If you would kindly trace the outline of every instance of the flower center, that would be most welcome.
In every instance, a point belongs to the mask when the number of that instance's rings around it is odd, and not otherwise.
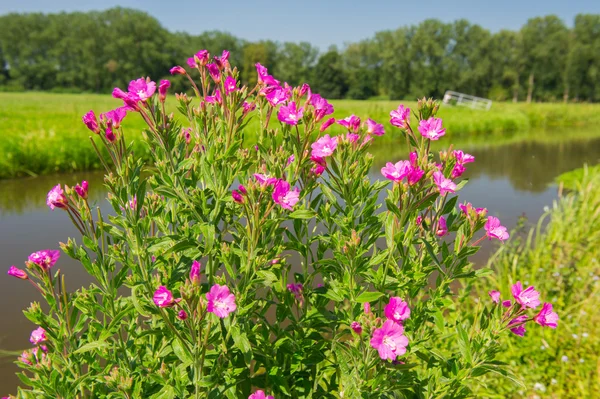
[[[383,344],[387,346],[393,351],[395,351],[396,347],[396,345],[394,341],[392,340],[387,336],[385,336],[383,340]]]

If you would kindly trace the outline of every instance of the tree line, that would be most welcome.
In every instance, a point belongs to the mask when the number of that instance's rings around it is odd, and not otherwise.
[[[324,97],[362,99],[372,98],[409,99],[426,96],[441,97],[446,90],[454,90],[495,100],[518,101],[600,101],[600,15],[578,14],[571,29],[557,16],[552,15],[530,19],[519,31],[504,30],[494,33],[462,19],[451,23],[430,19],[419,24],[375,33],[373,37],[338,48],[333,46],[323,53],[309,43],[264,41],[250,42],[224,32],[212,31],[197,35],[168,31],[156,19],[141,11],[123,8],[114,8],[103,11],[45,14],[37,13],[0,15],[0,90],[33,90],[107,92],[116,86],[124,87],[134,77],[149,76],[155,79],[163,78],[172,65],[185,65],[186,58],[205,48],[215,55],[226,49],[231,50],[231,64],[239,66],[242,82],[249,84],[256,82],[255,62],[261,62],[280,80],[296,85],[307,82]],[[187,88],[180,77],[171,78],[177,91]]]

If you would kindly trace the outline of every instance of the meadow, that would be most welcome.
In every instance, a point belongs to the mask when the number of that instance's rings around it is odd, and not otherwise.
[[[88,139],[90,134],[81,121],[81,116],[91,108],[98,113],[118,107],[120,103],[107,94],[62,94],[35,92],[20,93],[0,93],[0,178],[8,178],[62,172],[68,172],[99,169],[100,165]],[[449,137],[489,142],[491,136],[497,142],[518,133],[537,138],[544,136],[544,129],[596,126],[600,121],[600,104],[553,104],[495,103],[490,111],[477,111],[465,108],[448,107],[442,106],[439,114],[443,119]],[[340,119],[354,113],[362,118],[369,117],[386,125],[386,135],[379,140],[392,140],[399,137],[389,124],[389,111],[396,108],[399,101],[380,101],[334,100],[335,117]],[[137,142],[144,124],[137,115],[130,114],[123,123],[127,136]],[[143,156],[147,155],[144,146],[136,145],[136,151]],[[246,132],[250,137],[257,125],[250,123]],[[342,133],[342,127],[332,126],[330,133]],[[417,103],[403,102],[410,107],[415,107]]]
[[[502,290],[502,298],[510,298],[510,293],[507,288],[515,281],[522,281],[547,294],[560,318],[558,329],[550,331],[533,326],[522,339],[514,336],[503,345],[499,359],[519,371],[517,378],[522,385],[510,384],[505,378],[497,375],[486,376],[482,381],[476,396],[495,398],[596,398],[600,396],[600,314],[598,310],[600,304],[600,169],[596,167],[586,167],[567,173],[557,179],[565,188],[563,194],[546,212],[532,230],[522,228],[512,232],[512,238],[489,259],[489,266],[496,271],[485,280],[479,280],[476,284],[476,295],[464,298],[476,308],[477,304],[472,301],[488,301],[488,291],[498,289]]]

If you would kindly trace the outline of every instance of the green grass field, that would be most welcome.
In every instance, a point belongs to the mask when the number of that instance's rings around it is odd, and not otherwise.
[[[30,92],[26,93],[0,93],[0,178],[6,178],[29,175],[96,169],[100,167],[88,138],[90,133],[81,122],[81,116],[91,108],[98,113],[120,106],[120,102],[109,95],[79,94],[58,94]],[[525,132],[530,136],[537,136],[544,129],[551,127],[582,127],[597,126],[600,121],[600,105],[526,104],[496,103],[489,112],[460,108],[442,107],[439,114],[444,120],[444,125],[448,130],[447,136],[482,140],[487,141],[492,135],[495,139]],[[399,103],[395,101],[367,101],[337,100],[332,102],[335,108],[335,117],[342,118],[353,113],[361,117],[370,117],[386,126],[386,135],[380,141],[398,137],[388,122],[390,110],[395,109]],[[123,124],[128,137],[137,140],[144,125],[138,116],[130,114]],[[138,146],[137,151],[145,154],[144,146]],[[332,133],[341,132],[341,128],[332,127]],[[255,126],[251,123],[248,128],[250,135]],[[414,108],[415,103],[404,103]]]

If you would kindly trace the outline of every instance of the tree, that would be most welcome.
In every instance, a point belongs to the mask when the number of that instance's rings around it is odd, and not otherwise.
[[[314,75],[312,81],[313,92],[319,93],[326,98],[337,99],[345,97],[348,87],[347,80],[342,65],[342,60],[337,48],[333,47],[326,53],[320,57],[314,70]]]
[[[318,57],[318,49],[306,42],[302,42],[298,44],[289,42],[285,42],[280,48],[277,55],[276,67],[273,74],[279,79],[287,82],[291,85],[296,86],[303,83],[307,83],[310,79],[312,71]]]
[[[562,72],[566,66],[568,51],[568,29],[557,16],[551,15],[549,16],[530,19],[522,29],[524,57],[528,91],[527,102],[531,102],[534,97],[544,100],[552,100],[563,95],[568,88],[564,84],[564,78]]]

